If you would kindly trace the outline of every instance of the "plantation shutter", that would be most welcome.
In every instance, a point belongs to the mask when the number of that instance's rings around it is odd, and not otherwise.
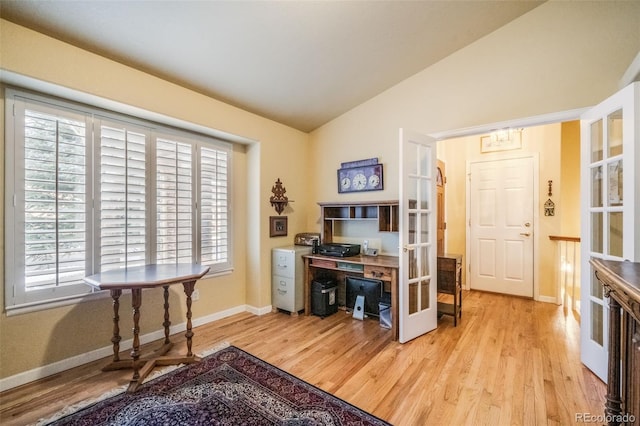
[[[86,127],[83,121],[26,108],[24,116],[24,238],[25,286],[27,291],[40,288],[82,283],[86,270],[87,237],[86,233],[87,209],[87,180]]]
[[[229,237],[228,233],[229,217],[229,204],[228,191],[229,185],[228,176],[229,170],[228,166],[229,154],[226,150],[210,148],[203,145],[200,151],[200,216],[200,234],[201,238],[200,247],[202,264],[211,266],[213,270],[227,266],[229,262]]]
[[[100,259],[101,271],[141,265],[147,264],[146,235],[147,210],[146,205],[146,159],[148,134],[146,130],[137,128],[127,123],[109,123],[102,121],[99,127],[100,152],[99,156],[100,172],[99,177],[100,217]]]
[[[191,144],[178,142],[163,138],[156,138],[156,178],[157,238],[156,251],[157,263],[191,263],[196,261],[194,254],[194,206],[193,157]]]

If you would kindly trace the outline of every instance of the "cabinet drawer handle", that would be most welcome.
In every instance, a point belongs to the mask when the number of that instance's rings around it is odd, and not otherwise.
[[[371,271],[372,276],[375,277],[380,278],[384,276],[384,272],[380,271]]]
[[[283,295],[287,293],[287,291],[285,290],[281,290],[279,289],[277,290],[279,294]]]

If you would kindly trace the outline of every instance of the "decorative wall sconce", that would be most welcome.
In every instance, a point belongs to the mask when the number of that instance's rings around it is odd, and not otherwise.
[[[284,210],[290,201],[286,195],[286,189],[283,185],[279,177],[272,188],[272,192],[274,195],[270,197],[270,201],[271,205],[276,211],[280,215]]]
[[[550,198],[545,202],[544,207],[544,212],[545,216],[554,216],[555,214],[555,205],[551,199]],[[552,195],[552,180],[548,180],[548,196],[551,197]]]

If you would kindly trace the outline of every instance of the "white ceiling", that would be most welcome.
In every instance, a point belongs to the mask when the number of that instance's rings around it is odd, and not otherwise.
[[[51,36],[234,105],[306,132],[314,129],[540,5],[543,1],[458,1],[175,1],[82,1],[0,0],[0,17]]]

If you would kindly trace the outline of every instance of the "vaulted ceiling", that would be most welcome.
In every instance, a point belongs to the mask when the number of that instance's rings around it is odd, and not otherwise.
[[[314,129],[537,7],[543,1],[429,1],[120,1],[82,1],[0,0],[0,17],[223,101],[306,132]]]

